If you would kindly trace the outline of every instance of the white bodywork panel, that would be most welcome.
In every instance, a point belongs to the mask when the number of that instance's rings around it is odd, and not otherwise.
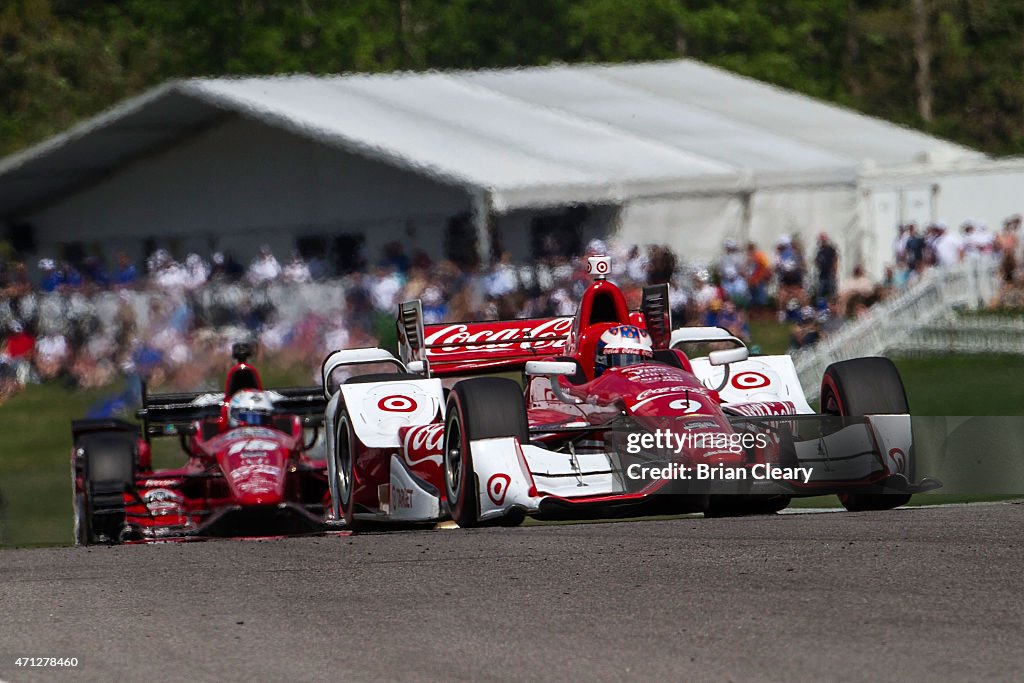
[[[440,501],[436,491],[429,491],[422,486],[419,480],[411,475],[398,455],[392,455],[390,461],[390,485],[379,487],[384,490],[378,492],[381,510],[391,519],[399,521],[422,521],[435,520],[440,517]]]
[[[336,519],[340,518],[340,512],[338,508],[337,473],[335,453],[336,443],[336,416],[343,402],[349,414],[353,430],[360,441],[368,447],[392,447],[399,451],[401,447],[398,431],[401,426],[431,423],[440,410],[443,414],[443,392],[441,381],[437,379],[412,379],[408,380],[343,385],[329,399],[326,407],[324,428],[328,477],[332,503],[332,516]]]
[[[443,414],[443,391],[441,379],[411,379],[407,380],[394,380],[377,383],[354,384],[342,385],[338,391],[351,418],[354,431],[361,442],[368,447],[380,448],[393,447],[397,449],[401,446],[398,432],[401,427],[432,423],[439,414]]]
[[[552,451],[531,445],[523,445],[521,449],[536,486],[539,493],[566,497],[613,494],[624,492],[621,478],[616,472],[618,465],[609,454],[598,452],[579,452],[574,455]]]
[[[844,481],[862,479],[879,470],[879,463],[869,431],[864,424],[854,424],[846,427],[822,439],[795,443],[798,466],[813,468],[812,481]]]
[[[718,392],[726,406],[731,403],[752,403],[778,401],[788,401],[793,403],[797,414],[814,414],[805,397],[791,357],[787,355],[762,356],[720,367],[711,366],[707,358],[690,359],[694,374],[706,387],[715,388],[720,384],[727,366],[729,375],[728,384]]]
[[[502,516],[506,510],[518,506],[530,511],[536,511],[540,498],[530,496],[531,480],[522,457],[518,441],[514,436],[488,439],[473,440],[470,445],[473,461],[473,466],[479,482],[478,499],[481,520]]]
[[[321,371],[321,384],[326,392],[333,391],[330,380],[333,372],[340,367],[386,363],[395,365],[395,371],[406,371],[406,367],[388,351],[378,348],[372,347],[368,348],[344,349],[332,352],[323,363]]]
[[[891,474],[902,474],[912,481],[915,474],[911,471],[912,445],[913,440],[910,415],[872,415],[867,418],[875,437],[879,452],[883,461]]]
[[[843,481],[863,479],[879,471],[883,464],[888,474],[903,474],[910,480],[910,458],[912,439],[911,420],[909,414],[897,415],[875,415],[866,417],[866,423],[852,424],[819,440],[804,441],[795,444],[798,466],[813,468],[812,481]]]

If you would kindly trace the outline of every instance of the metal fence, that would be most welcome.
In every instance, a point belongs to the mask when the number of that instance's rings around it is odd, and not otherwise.
[[[911,352],[959,352],[970,347],[971,352],[996,351],[1024,352],[1024,326],[1015,327],[1016,321],[1001,324],[998,320],[978,320],[966,322],[954,316],[957,310],[974,310],[984,306],[995,297],[997,285],[996,264],[977,261],[972,261],[948,268],[933,268],[904,292],[872,307],[864,316],[849,322],[826,339],[812,347],[794,353],[794,363],[809,402],[817,398],[823,373],[830,363],[859,357],[876,356],[890,351]]]

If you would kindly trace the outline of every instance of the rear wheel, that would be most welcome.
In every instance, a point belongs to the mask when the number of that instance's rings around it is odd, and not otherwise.
[[[444,471],[446,495],[453,520],[461,527],[500,525],[515,526],[523,521],[525,514],[520,510],[511,511],[502,517],[481,522],[479,518],[479,482],[474,469],[470,441],[477,439],[515,436],[523,443],[528,443],[528,425],[522,391],[517,383],[509,379],[490,377],[464,380],[455,385],[447,400],[444,443]]]
[[[909,414],[909,406],[904,386],[897,369],[889,358],[874,357],[855,359],[832,364],[826,370],[823,377],[820,395],[822,413],[841,416],[857,416],[875,414]],[[838,496],[841,503],[849,511],[887,510],[904,505],[910,501],[912,494],[871,494],[845,493]]]
[[[83,471],[83,489],[75,492],[75,536],[77,544],[88,545],[101,543],[114,544],[123,542],[127,533],[124,494],[132,490],[134,485],[137,444],[135,438],[124,434],[99,432],[80,436],[75,445],[81,459]]]

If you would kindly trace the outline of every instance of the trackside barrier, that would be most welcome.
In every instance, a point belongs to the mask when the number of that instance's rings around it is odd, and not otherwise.
[[[865,356],[874,356],[897,350],[901,352],[951,351],[956,353],[974,343],[981,342],[971,352],[1024,349],[1024,339],[1019,328],[1007,323],[1005,331],[999,327],[998,321],[972,321],[973,327],[957,319],[954,325],[955,311],[980,309],[994,298],[997,286],[997,269],[995,264],[973,261],[942,269],[934,268],[926,272],[920,280],[905,291],[874,306],[862,317],[848,322],[822,342],[793,354],[794,364],[809,402],[817,399],[822,375],[830,363]]]
[[[888,350],[903,355],[928,354],[969,354],[976,353],[983,354],[996,353],[1024,355],[1024,319],[976,319],[956,316],[942,319],[917,329],[906,340],[897,340]]]

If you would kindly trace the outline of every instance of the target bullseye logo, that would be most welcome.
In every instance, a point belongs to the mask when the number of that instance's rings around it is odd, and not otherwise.
[[[502,473],[496,473],[489,478],[487,485],[487,493],[489,497],[494,504],[499,506],[503,504],[512,478],[508,474]]]
[[[610,270],[610,265],[611,259],[606,256],[594,256],[588,258],[587,270],[589,274],[597,276],[605,276],[609,274]]]
[[[377,406],[381,411],[404,413],[414,412],[418,408],[416,401],[409,397],[401,395],[391,395],[381,398],[378,402]]]
[[[767,376],[761,373],[752,371],[745,371],[734,376],[731,381],[732,386],[741,390],[747,390],[761,388],[767,386],[772,382]]]

